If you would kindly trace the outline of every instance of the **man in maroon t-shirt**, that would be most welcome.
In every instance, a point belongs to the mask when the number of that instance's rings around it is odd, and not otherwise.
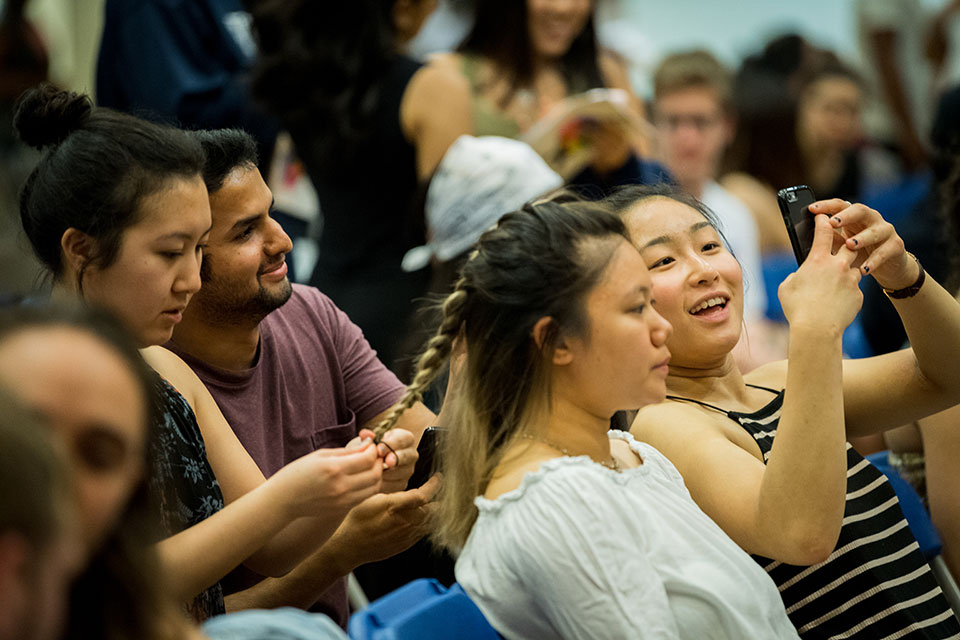
[[[269,214],[273,197],[257,168],[256,145],[250,136],[235,129],[197,133],[208,154],[205,176],[209,192],[213,223],[204,252],[201,274],[203,285],[192,301],[168,346],[191,366],[210,391],[241,442],[268,477],[288,462],[320,447],[342,447],[383,418],[402,393],[403,385],[377,358],[360,331],[328,298],[313,288],[289,283],[284,255],[291,249],[291,241]],[[347,618],[346,577],[357,565],[393,556],[423,536],[422,526],[437,479],[416,490],[403,491],[416,459],[416,444],[423,429],[437,419],[422,403],[404,415],[397,428],[383,437],[395,454],[381,444],[381,453],[390,468],[384,471],[384,490],[352,510],[334,536],[286,577],[265,579],[249,575],[240,578],[239,588],[253,586],[228,597],[228,609],[296,606],[323,611],[344,626]]]

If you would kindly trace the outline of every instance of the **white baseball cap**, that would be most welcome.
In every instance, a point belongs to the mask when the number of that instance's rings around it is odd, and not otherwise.
[[[562,185],[564,180],[526,143],[508,138],[493,136],[477,137],[465,135],[458,138],[448,149],[428,187],[425,209],[425,215],[429,239],[426,248],[420,247],[411,250],[404,259],[404,270],[413,271],[425,266],[432,255],[441,261],[447,261],[467,251],[487,229],[494,225],[502,215],[517,210],[524,204]]]

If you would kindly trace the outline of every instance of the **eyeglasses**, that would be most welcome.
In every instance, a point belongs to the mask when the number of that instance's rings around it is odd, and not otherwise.
[[[701,133],[706,131],[719,124],[721,120],[721,116],[717,114],[708,115],[698,114],[656,114],[655,121],[656,126],[670,132],[674,132],[684,126],[689,126]]]

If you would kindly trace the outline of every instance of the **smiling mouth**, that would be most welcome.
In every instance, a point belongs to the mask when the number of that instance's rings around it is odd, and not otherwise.
[[[704,301],[689,310],[689,313],[693,315],[707,315],[725,309],[730,299],[722,295],[720,296],[715,296]]]
[[[285,259],[268,267],[261,270],[259,275],[263,275],[275,272],[285,265]]]

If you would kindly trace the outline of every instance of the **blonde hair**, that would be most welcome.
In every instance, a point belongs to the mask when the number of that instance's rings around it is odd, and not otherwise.
[[[721,109],[725,112],[733,112],[733,84],[731,74],[715,56],[706,50],[694,50],[669,55],[661,61],[654,73],[654,95],[656,100],[674,92],[687,89],[704,87],[714,90]]]
[[[544,363],[562,335],[583,335],[588,325],[583,300],[600,278],[619,240],[628,239],[622,221],[605,208],[582,202],[545,202],[526,205],[518,212],[508,214],[479,240],[477,248],[462,268],[460,278],[442,306],[442,323],[419,359],[414,379],[386,419],[375,430],[379,436],[394,426],[402,413],[421,399],[424,390],[448,363],[455,341],[462,340],[467,350],[464,370],[455,372],[456,388],[444,410],[451,426],[439,443],[439,464],[443,474],[432,538],[440,545],[455,551],[463,546],[478,515],[472,500],[484,492],[507,447],[532,414],[545,406],[550,394],[549,371]],[[544,316],[552,319],[539,346],[532,338],[533,326]]]

